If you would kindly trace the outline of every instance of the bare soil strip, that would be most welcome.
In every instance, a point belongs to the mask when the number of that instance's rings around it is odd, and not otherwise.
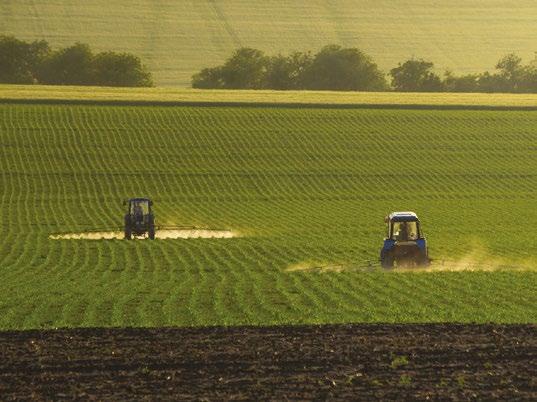
[[[427,399],[530,400],[537,398],[537,325],[468,325],[446,324],[416,325],[332,325],[324,326],[155,329],[89,329],[7,332],[0,332],[0,394],[3,399],[79,399],[120,400],[150,398],[185,400],[199,399],[218,400],[236,399],[259,400],[311,399],[348,400],[423,400]]]
[[[165,229],[161,230],[157,230],[154,236],[158,239],[181,239],[204,238],[230,238],[237,237],[237,233],[232,231],[224,230],[198,229]],[[49,235],[49,238],[55,240],[75,239],[80,240],[99,240],[124,239],[124,233],[120,231],[103,231],[101,232],[91,232],[69,233]]]

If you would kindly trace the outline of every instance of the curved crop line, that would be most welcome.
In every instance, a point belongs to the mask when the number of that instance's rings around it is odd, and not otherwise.
[[[477,321],[528,322],[536,317],[531,304],[537,277],[533,272],[432,272],[428,273],[362,272],[357,269],[311,269],[317,265],[350,265],[358,261],[377,261],[384,229],[382,218],[388,210],[415,209],[422,217],[433,257],[460,260],[466,255],[530,264],[536,243],[527,233],[527,225],[537,219],[533,205],[537,163],[534,157],[537,115],[528,112],[294,108],[174,107],[20,104],[0,104],[0,211],[6,233],[0,247],[0,299],[0,328],[28,328],[58,326],[132,326],[243,324],[318,322]],[[53,241],[48,234],[122,226],[124,209],[121,200],[138,194],[153,197],[158,224],[232,229],[241,235],[238,239],[175,239],[148,241]]]

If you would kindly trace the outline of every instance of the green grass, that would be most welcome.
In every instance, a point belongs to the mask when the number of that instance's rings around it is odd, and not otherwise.
[[[537,112],[438,110],[194,107],[0,104],[0,217],[4,233],[0,248],[0,329],[76,326],[133,326],[358,322],[537,322],[536,238],[531,232],[537,217],[535,202],[537,194]],[[384,231],[383,216],[391,210],[417,210],[430,241],[431,255],[437,259],[461,260],[462,267],[477,263],[503,270],[443,272],[440,263],[430,272],[362,272],[353,268],[334,273],[311,270],[287,271],[291,267],[345,264],[363,265],[376,260]],[[147,194],[154,199],[158,223],[170,225],[196,225],[237,230],[243,237],[232,239],[125,241],[48,240],[51,233],[104,229],[122,225],[122,198]],[[526,266],[526,271],[508,266]]]
[[[531,0],[518,0],[516,4],[500,0],[453,0],[448,2],[437,0],[293,0],[273,0],[265,2],[242,0],[157,1],[151,0],[85,0],[3,0],[0,4],[0,33],[12,34],[24,39],[48,39],[53,46],[69,45],[77,41],[87,42],[98,50],[128,51],[140,55],[154,73],[157,85],[186,87],[190,85],[190,76],[200,68],[220,64],[239,46],[257,47],[271,54],[299,50],[317,50],[330,42],[363,49],[386,71],[412,56],[421,57],[434,61],[441,72],[448,68],[458,73],[474,73],[492,69],[500,57],[514,51],[529,62],[535,50],[534,26],[537,19],[537,4]]]
[[[220,105],[225,106],[238,105],[261,106],[317,106],[337,108],[378,107],[392,108],[395,106],[403,108],[470,109],[514,109],[537,110],[537,94],[496,94],[450,93],[341,92],[333,91],[284,91],[262,90],[205,90],[162,88],[125,88],[58,86],[28,85],[0,85],[0,102],[47,103],[55,102],[62,103],[124,104],[169,105]]]

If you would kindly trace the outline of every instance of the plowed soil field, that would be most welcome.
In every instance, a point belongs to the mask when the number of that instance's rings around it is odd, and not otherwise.
[[[481,399],[523,400],[537,398],[537,326],[533,325],[344,325],[280,327],[253,327],[178,329],[90,329],[0,332],[0,393],[3,399],[31,398],[44,399],[122,399],[160,396],[165,399],[201,399],[211,400],[234,399],[264,400],[305,399]]]

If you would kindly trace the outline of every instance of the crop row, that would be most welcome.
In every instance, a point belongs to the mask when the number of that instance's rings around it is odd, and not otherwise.
[[[0,212],[4,235],[0,248],[0,329],[62,326],[191,325],[251,323],[465,321],[535,322],[535,253],[537,241],[530,233],[537,216],[534,206],[537,186],[537,113],[508,111],[358,110],[210,107],[146,107],[0,104]],[[368,271],[344,268],[375,263],[384,232],[383,215],[392,210],[414,210],[421,215],[433,257],[501,271],[483,272],[441,272],[403,273]],[[142,241],[92,241],[48,239],[54,233],[115,229],[122,225],[122,199],[139,195],[153,198],[159,225],[190,225],[238,231],[240,238]],[[320,272],[310,267],[343,264],[343,272]],[[293,266],[303,267],[302,271],[288,271]],[[525,266],[524,272],[508,268]]]

